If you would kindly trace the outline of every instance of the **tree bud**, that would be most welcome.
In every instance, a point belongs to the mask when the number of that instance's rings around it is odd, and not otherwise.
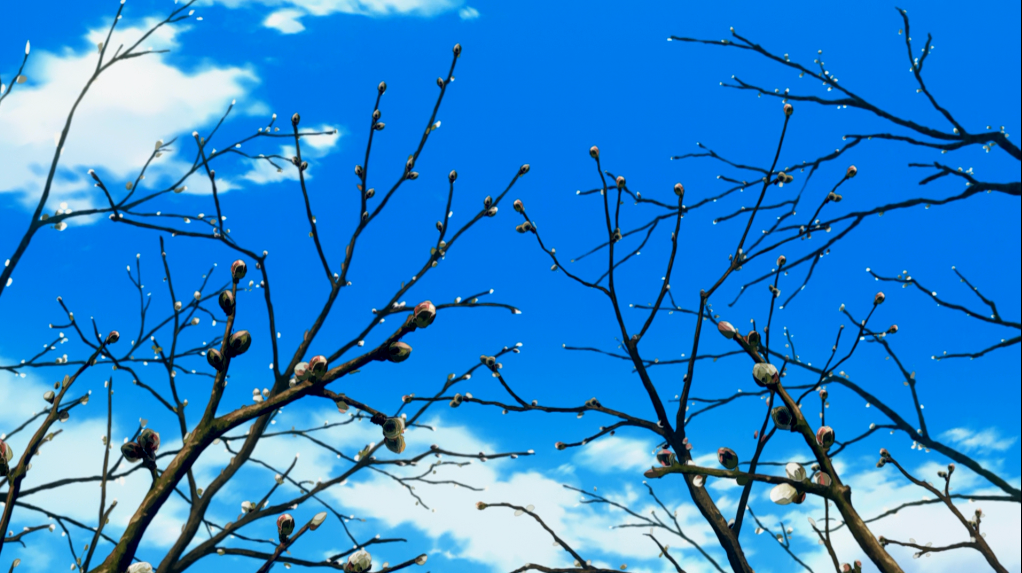
[[[436,316],[436,307],[428,300],[418,304],[413,310],[414,321],[417,327],[421,328],[425,328],[432,324]]]
[[[366,191],[365,195],[367,199],[369,199],[373,198],[375,194],[375,190],[374,188],[370,188],[370,189]]]
[[[378,121],[380,119],[381,115],[381,110],[377,109],[373,111],[372,117],[374,121]]]
[[[406,444],[404,437],[399,435],[394,438],[384,438],[384,444],[387,449],[396,454],[401,454],[405,450]]]
[[[218,300],[220,308],[229,316],[233,315],[235,310],[235,296],[233,292],[229,290],[225,290],[220,295]]]
[[[251,344],[252,338],[250,334],[247,330],[241,330],[231,335],[228,342],[227,348],[228,356],[233,357],[240,356],[246,352]]]
[[[291,118],[291,122],[293,126],[297,126],[300,122],[300,116],[298,113],[294,113]]]
[[[680,183],[676,183],[674,186],[674,191],[677,196],[682,197],[684,196],[685,190],[684,186]]]
[[[818,429],[816,436],[819,445],[825,450],[830,448],[835,443],[835,432],[830,426],[823,426]]]
[[[489,368],[493,369],[496,364],[496,358],[493,356],[489,356],[483,355],[479,357],[481,362],[482,363]]]
[[[148,428],[143,430],[138,439],[138,444],[146,455],[151,459],[155,458],[156,453],[160,445],[160,437],[158,433]]]
[[[207,363],[217,371],[222,371],[225,365],[224,357],[220,351],[215,349],[209,349],[206,353]]]
[[[737,334],[737,329],[730,323],[726,321],[720,321],[717,326],[718,326],[718,331],[726,338],[730,340],[734,338]]]
[[[853,165],[849,166],[846,172],[846,178],[850,179],[857,175],[857,168]]]
[[[516,212],[523,213],[524,211],[524,206],[521,200],[516,199],[513,204],[513,207]]]
[[[52,405],[55,399],[55,394],[52,390],[50,391],[45,392],[43,397],[46,402]]]
[[[356,165],[354,170],[357,177],[361,178],[362,177],[364,172],[362,166],[360,165]]]
[[[413,157],[409,157],[407,161],[406,162],[406,171],[410,173],[413,169],[415,164],[415,160],[414,155]]]
[[[385,81],[381,81],[378,86],[378,93],[382,95],[386,90],[387,89],[387,85]]]
[[[832,481],[830,477],[827,473],[816,473],[815,480],[817,484],[824,487],[828,487],[831,485]]]
[[[308,370],[312,378],[321,379],[326,374],[328,367],[328,362],[326,357],[321,355],[316,355],[308,362]]]
[[[239,281],[244,278],[247,273],[247,266],[244,261],[239,259],[233,262],[231,266],[231,274],[234,281]]]
[[[776,262],[778,269],[782,268],[786,263],[786,258],[784,255],[780,255],[782,256],[779,256]]]
[[[786,103],[784,106],[783,111],[784,109],[784,114],[789,117],[793,114],[793,107],[790,103]]]
[[[783,406],[779,406],[771,409],[771,416],[777,428],[781,430],[790,430],[794,419],[787,407]]]
[[[753,377],[757,384],[762,387],[766,387],[774,385],[779,382],[779,374],[777,369],[774,365],[766,363],[757,363],[753,369]]]
[[[347,573],[364,573],[369,572],[372,566],[372,562],[370,554],[363,549],[360,550],[350,555],[348,561],[345,565],[344,570]]]
[[[286,513],[279,516],[277,520],[277,528],[280,542],[282,543],[286,542],[288,537],[293,533],[295,526],[295,521],[291,515]]]
[[[456,170],[451,170],[448,177],[451,183],[455,182],[457,180],[458,174]]]
[[[887,334],[893,334],[897,333],[899,329],[898,325],[894,324],[887,330]]]
[[[758,349],[761,339],[760,335],[757,331],[753,330],[746,336],[746,341],[754,350]]]
[[[492,205],[493,200],[491,196],[488,196],[484,198],[484,209],[489,209]]]
[[[410,355],[412,351],[412,347],[403,342],[393,342],[388,349],[388,361],[395,363],[399,363],[405,361]]]
[[[110,332],[106,338],[105,342],[107,345],[114,344],[118,341],[120,336],[118,331],[115,330]]]
[[[736,453],[732,450],[728,448],[720,448],[718,451],[718,462],[724,467],[729,470],[733,470],[737,468],[739,464],[739,459]]]
[[[121,452],[126,461],[130,463],[138,463],[144,456],[143,451],[137,442],[129,442],[121,445]]]
[[[874,305],[878,305],[882,304],[885,300],[885,296],[883,292],[879,292],[875,295],[874,300]]]
[[[445,84],[444,79],[439,77],[438,77],[436,81],[437,84],[439,88],[443,88]]]
[[[453,52],[455,56],[456,57],[460,57],[462,50],[460,43],[457,43],[453,48]]]
[[[528,173],[530,169],[530,165],[528,164],[524,164],[520,167],[519,174],[520,176],[524,175]]]
[[[601,403],[594,397],[586,401],[585,405],[588,407],[593,408],[597,408],[601,406]]]
[[[596,146],[592,146],[589,151],[590,156],[595,159],[599,159],[599,148]]]
[[[0,441],[0,477],[6,477],[9,473],[9,466],[10,462],[13,458],[13,449],[8,444],[1,440]]]
[[[555,443],[555,448],[560,451],[566,450],[567,446],[564,442],[559,441]]]
[[[486,212],[486,216],[490,217],[494,217],[497,213],[499,209],[495,206],[489,208]]]
[[[664,449],[656,454],[656,459],[659,464],[663,467],[669,467],[673,465],[677,464],[676,455],[668,449]]]
[[[391,417],[385,421],[382,427],[384,437],[388,439],[394,439],[403,434],[405,430],[406,426],[403,418],[399,417]]]

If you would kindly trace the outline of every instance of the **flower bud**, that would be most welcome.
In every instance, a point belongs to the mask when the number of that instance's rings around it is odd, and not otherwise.
[[[559,441],[555,443],[555,448],[560,451],[566,450],[567,446],[564,442]]]
[[[220,308],[229,316],[234,314],[235,308],[235,296],[233,292],[229,290],[225,290],[220,295],[218,300]]]
[[[795,109],[790,103],[786,103],[785,105],[784,103],[784,115],[791,117],[791,114],[795,113]]]
[[[668,449],[664,449],[656,454],[656,460],[661,466],[665,467],[669,467],[677,464],[676,455]]]
[[[345,565],[344,570],[347,573],[364,573],[369,571],[372,566],[371,555],[363,549],[360,550],[350,555],[348,561]]]
[[[882,304],[885,300],[885,296],[883,292],[879,292],[875,295],[874,300],[874,305],[878,305]]]
[[[524,211],[524,206],[521,200],[516,199],[513,204],[513,207],[516,212],[523,213]]]
[[[357,177],[361,178],[364,172],[362,166],[360,165],[356,165],[355,168],[355,173]]]
[[[588,407],[593,408],[597,408],[601,406],[601,403],[594,397],[586,401],[585,405]]]
[[[823,426],[818,429],[816,436],[819,445],[825,450],[830,448],[835,443],[835,432],[830,426]]]
[[[520,177],[528,173],[530,169],[530,165],[528,164],[523,164],[520,168],[519,173]]]
[[[439,77],[438,77],[436,81],[438,87],[442,89],[444,87],[445,83],[443,78]]]
[[[410,156],[406,162],[406,172],[411,172],[413,169],[415,164],[415,160],[414,156]]]
[[[377,109],[373,111],[372,117],[374,121],[378,121],[380,119],[381,115],[381,110]]]
[[[388,349],[388,361],[395,363],[399,363],[405,361],[410,355],[412,351],[412,347],[403,342],[393,342]]]
[[[294,374],[296,378],[299,382],[307,380],[311,377],[312,373],[308,362],[301,362],[296,364],[294,368]]]
[[[754,330],[749,332],[745,339],[749,346],[750,346],[755,350],[757,350],[759,346],[761,338],[759,333]]]
[[[382,131],[385,127],[385,123],[383,122],[377,122],[373,125],[373,129],[377,131]]]
[[[326,373],[328,368],[328,362],[326,357],[321,355],[316,355],[308,362],[308,372],[312,375],[310,376],[320,380]]]
[[[121,452],[126,461],[130,463],[138,463],[144,456],[143,449],[135,442],[129,442],[121,445]]]
[[[626,185],[626,180],[624,176],[618,176],[615,180],[616,186],[620,189],[624,188]]]
[[[155,458],[156,453],[160,445],[160,437],[158,433],[148,428],[143,430],[138,439],[138,444],[141,448],[144,454],[151,458]]]
[[[480,355],[480,361],[489,368],[494,368],[496,363],[496,358],[493,356]]]
[[[245,353],[251,345],[252,338],[250,334],[247,330],[241,330],[231,335],[228,342],[227,349],[228,355],[231,357],[239,356]]]
[[[720,321],[717,326],[718,326],[718,331],[726,338],[730,340],[734,338],[737,333],[737,329],[730,323],[726,321]]]
[[[369,199],[373,198],[375,194],[375,188],[371,188],[366,191],[365,195],[367,199]]]
[[[782,268],[786,262],[786,258],[784,255],[780,255],[782,256],[779,256],[776,262],[778,269]]]
[[[857,168],[853,165],[849,166],[846,172],[846,178],[850,179],[857,175]]]
[[[737,468],[739,464],[739,459],[736,452],[728,448],[720,448],[718,451],[718,462],[724,467],[729,470],[733,470]]]
[[[452,400],[450,401],[450,405],[452,408],[456,408],[460,406],[463,401],[463,397],[460,393],[456,393]]]
[[[126,571],[126,573],[153,573],[154,570],[151,564],[147,562],[138,562],[130,565]]]
[[[831,485],[832,481],[830,477],[827,473],[819,473],[815,476],[815,480],[817,484],[824,487],[828,487]]]
[[[779,382],[779,374],[777,369],[774,365],[767,363],[757,363],[753,369],[753,376],[756,383],[762,387],[766,387],[774,385]]]
[[[291,517],[291,514],[287,513],[277,518],[277,533],[280,537],[280,542],[283,543],[291,536],[295,529],[295,518]]]
[[[449,181],[452,183],[456,181],[458,176],[458,174],[456,170],[452,170],[449,174]]]
[[[404,433],[405,429],[405,423],[403,418],[399,417],[391,417],[385,421],[382,427],[384,437],[390,439],[394,439]]]
[[[436,307],[428,300],[418,304],[414,309],[413,313],[415,325],[419,328],[426,328],[434,322],[436,315]]]
[[[462,51],[462,47],[459,42],[458,45],[457,43],[453,48],[453,52],[455,56],[456,57],[460,57],[460,55]]]
[[[6,477],[9,472],[9,464],[13,457],[13,449],[8,444],[1,440],[0,441],[0,477]]]
[[[485,510],[488,506],[489,505],[483,502],[477,502],[476,505],[477,510],[481,510],[479,511]]]
[[[677,196],[682,197],[684,196],[685,191],[684,186],[680,183],[676,183],[674,186],[674,191]]]
[[[795,502],[799,496],[799,492],[792,486],[788,484],[782,484],[772,488],[770,495],[771,501],[779,505],[788,505]]]
[[[218,372],[222,371],[225,365],[224,355],[218,350],[214,349],[209,349],[206,353],[207,363]]]
[[[55,399],[55,394],[52,390],[50,391],[45,392],[43,397],[46,402],[52,404],[54,404],[53,403]]]
[[[231,268],[231,273],[232,277],[235,281],[239,281],[244,278],[247,273],[247,266],[244,261],[239,259],[232,263]]]
[[[783,406],[779,406],[771,409],[771,416],[777,428],[781,430],[790,430],[794,419],[787,407]]]
[[[118,331],[115,330],[110,332],[106,338],[105,342],[107,345],[114,344],[118,341],[120,336]]]
[[[419,174],[418,172],[412,171],[407,174],[407,178],[410,180],[415,180],[418,178]]]
[[[396,454],[401,454],[405,450],[406,444],[404,437],[399,435],[394,438],[384,438],[384,444],[387,449]]]
[[[490,217],[494,217],[497,213],[499,209],[495,206],[489,208],[486,212],[486,216]]]
[[[378,91],[381,95],[386,92],[387,86],[385,81],[381,81],[378,86]]]
[[[300,122],[300,116],[298,113],[294,113],[291,118],[291,122],[293,126],[297,126]]]
[[[897,333],[899,329],[898,325],[894,324],[887,330],[887,334],[893,334]]]
[[[599,148],[596,146],[592,146],[589,151],[590,156],[595,159],[599,159]]]

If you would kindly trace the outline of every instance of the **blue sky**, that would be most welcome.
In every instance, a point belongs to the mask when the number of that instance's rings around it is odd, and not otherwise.
[[[519,307],[520,315],[497,309],[451,310],[409,340],[414,356],[402,365],[375,364],[335,388],[384,410],[396,411],[402,394],[436,392],[449,372],[463,373],[484,355],[521,341],[521,353],[502,359],[505,379],[527,400],[574,407],[590,397],[649,420],[655,414],[627,363],[596,354],[567,352],[561,344],[617,350],[619,332],[607,300],[555,273],[531,236],[517,235],[510,200],[521,197],[547,245],[571,259],[598,243],[603,222],[599,197],[575,194],[601,184],[587,148],[599,144],[604,166],[645,196],[672,202],[674,182],[685,183],[687,204],[722,193],[741,172],[708,159],[669,160],[706,146],[739,163],[769,166],[783,118],[778,100],[719,87],[733,75],[772,88],[827,95],[805,78],[739,50],[664,41],[671,35],[724,39],[730,27],[767,48],[810,65],[818,51],[843,84],[894,113],[942,129],[950,129],[924,101],[906,65],[901,19],[889,3],[830,8],[813,3],[719,5],[681,2],[493,2],[450,0],[210,0],[198,3],[192,18],[151,39],[150,46],[171,51],[116,65],[88,93],[69,137],[47,213],[103,205],[85,170],[95,169],[118,195],[134,177],[157,141],[181,137],[176,151],[157,160],[143,187],[157,189],[191,161],[193,129],[207,134],[233,99],[238,103],[216,138],[224,145],[299,111],[303,127],[339,132],[303,144],[311,200],[331,268],[336,271],[358,214],[353,166],[364,160],[366,130],[379,81],[389,84],[380,106],[388,128],[375,137],[370,185],[381,190],[397,178],[422,133],[457,41],[465,47],[417,172],[363,239],[347,288],[313,351],[328,353],[353,337],[426,258],[446,203],[448,170],[460,173],[450,222],[462,225],[526,163],[531,165],[494,218],[483,221],[403,300],[445,302],[494,289],[487,298]],[[641,529],[610,529],[631,519],[604,506],[582,505],[565,484],[626,503],[644,515],[652,508],[640,475],[652,462],[653,436],[632,430],[565,452],[552,444],[578,441],[611,422],[598,415],[509,414],[472,404],[455,410],[439,404],[424,417],[437,429],[408,432],[410,453],[435,443],[464,453],[536,450],[536,456],[442,469],[437,477],[489,488],[483,492],[420,483],[415,491],[434,511],[422,508],[399,484],[363,472],[327,496],[347,516],[357,539],[401,537],[409,541],[373,550],[377,564],[430,554],[425,571],[456,573],[508,571],[527,562],[571,566],[537,525],[499,510],[476,512],[474,501],[530,504],[594,563],[652,573],[671,570]],[[889,277],[905,271],[947,300],[980,306],[951,269],[955,265],[1010,320],[1019,320],[1019,199],[991,193],[943,207],[907,210],[869,218],[820,262],[809,286],[773,319],[791,330],[803,360],[824,363],[846,306],[858,319],[868,311],[878,286],[865,268]],[[96,44],[118,4],[41,0],[0,4],[7,31],[0,39],[0,74],[9,84],[30,39],[27,79],[0,107],[0,259],[11,255],[31,216],[62,120],[95,62]],[[1018,333],[962,317],[914,290],[883,285],[888,297],[874,320],[901,327],[891,344],[916,379],[931,432],[1020,487],[1018,345],[975,360],[932,361],[934,354],[982,349]],[[65,323],[57,295],[80,317],[95,317],[102,330],[138,331],[138,294],[121,269],[140,263],[154,318],[171,313],[155,233],[100,221],[74,219],[64,231],[40,231],[0,299],[0,366],[14,365],[57,337],[47,325]],[[914,38],[935,37],[924,76],[932,93],[968,128],[1019,132],[1019,6],[907,1]],[[289,354],[326,296],[295,175],[227,156],[215,166],[230,235],[256,252],[268,250],[282,351]],[[1017,181],[1018,163],[1001,150],[968,149],[947,154],[871,140],[816,173],[804,192],[815,205],[853,162],[860,171],[833,212],[848,212],[915,197],[942,198],[961,192],[961,182],[947,177],[922,188],[908,163],[942,161],[990,181]],[[687,309],[723,271],[746,218],[712,222],[756,201],[753,193],[737,193],[685,216],[671,293]],[[930,479],[946,458],[910,448],[910,437],[878,433],[841,456],[841,466],[866,517],[922,494],[892,473],[872,467],[882,446]],[[68,474],[93,475],[101,468],[105,366],[81,380],[93,396],[34,463],[39,484]],[[797,104],[779,162],[784,167],[834,151],[845,134],[890,131],[889,125],[857,110]],[[724,446],[750,453],[764,407],[753,397],[694,421],[689,432],[697,460]],[[186,300],[216,263],[206,295],[225,283],[232,253],[210,241],[164,237],[179,300]],[[254,348],[233,366],[225,404],[248,404],[252,389],[270,386],[268,332],[259,291],[241,295]],[[876,344],[865,344],[843,368],[852,378],[909,418],[913,407],[898,370]],[[0,434],[42,407],[38,397],[66,368],[50,367],[0,374]],[[617,279],[624,303],[648,304],[660,288],[671,233],[664,224]],[[115,372],[115,437],[130,436],[141,417],[162,432],[165,448],[174,448],[174,420],[125,376]],[[805,523],[820,507],[772,507],[766,488],[756,490],[751,506],[769,527],[794,526],[793,549],[818,572],[830,563]],[[732,277],[713,299],[715,314],[739,326],[765,322],[769,294],[761,284],[729,308],[743,283],[771,269],[762,260]],[[939,544],[961,540],[948,512],[927,507],[879,523],[873,533]],[[311,480],[337,475],[346,465],[299,439],[273,438],[256,455],[283,468],[300,452],[294,475]],[[28,572],[65,569],[73,561],[59,530],[5,547],[0,567],[19,556]],[[700,362],[692,396],[715,399],[754,388],[745,361]],[[990,542],[1011,572],[1022,571],[1017,504],[985,505]],[[643,356],[671,360],[691,351],[692,318],[678,313],[660,317],[644,341]],[[841,436],[857,435],[884,417],[855,396],[833,387],[828,420]],[[241,501],[259,498],[272,484],[272,472],[252,467],[223,492],[212,513],[221,523],[236,519]],[[666,479],[653,485],[689,535],[723,562],[686,491]],[[151,210],[196,217],[214,212],[207,179],[194,176],[187,192],[157,198]],[[767,536],[746,528],[742,542],[758,572],[785,572],[798,566]],[[171,503],[149,530],[138,556],[156,563],[176,536],[185,507]],[[332,520],[298,544],[291,553],[314,561],[351,547]],[[326,400],[287,407],[275,426],[300,428],[345,420]],[[169,0],[128,0],[119,28],[127,39],[175,7]],[[81,486],[37,502],[94,523],[95,486]],[[978,554],[952,553],[918,561],[896,550],[907,571],[958,571],[980,562]],[[364,422],[322,433],[350,456],[379,436]],[[659,535],[690,573],[714,570],[681,539]],[[457,388],[481,398],[510,401],[494,379],[480,374]],[[126,521],[146,484],[128,479],[110,527]],[[773,440],[765,458],[784,462],[808,455],[791,436]],[[192,567],[197,572],[256,569],[252,561],[213,556]],[[652,368],[660,394],[671,398],[681,389],[680,367]],[[181,384],[182,396],[199,405],[208,394],[207,379],[196,377]],[[956,490],[971,495],[991,494],[990,486],[963,469]],[[624,204],[625,228],[646,222],[656,209]],[[710,482],[725,515],[737,506],[736,489]],[[185,339],[196,345],[223,332],[205,318]],[[230,455],[213,450],[198,475],[210,480]],[[71,331],[57,353],[81,359],[86,351]],[[849,539],[838,538],[841,561],[863,559]],[[47,523],[42,516],[16,513],[12,529]],[[283,152],[277,141],[245,144],[251,154]],[[593,278],[603,262],[587,258],[570,269]],[[794,272],[779,284],[785,298],[799,287],[803,273]],[[703,353],[730,350],[717,335],[703,339]],[[273,524],[264,519],[245,534],[272,538]],[[802,187],[801,173],[793,185],[770,191],[785,199]],[[646,315],[625,308],[628,325],[637,329]],[[149,365],[152,386],[166,390],[167,379]],[[308,503],[294,512],[300,521],[320,510]],[[88,541],[80,530],[71,530],[77,551]],[[795,243],[789,260],[808,248]],[[365,343],[383,340],[378,328]]]

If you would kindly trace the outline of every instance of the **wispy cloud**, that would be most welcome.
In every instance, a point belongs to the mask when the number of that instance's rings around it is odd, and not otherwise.
[[[988,452],[992,451],[1001,452],[1008,450],[1018,441],[1018,437],[1003,437],[997,429],[990,428],[980,431],[963,428],[954,428],[944,433],[941,437],[956,444],[960,448],[967,451],[973,451]]]
[[[463,20],[473,20],[479,18],[480,14],[478,10],[469,6],[463,7],[465,8],[460,9],[458,13],[460,18]]]
[[[336,14],[348,14],[375,17],[409,16],[414,17],[431,17],[463,8],[458,13],[464,19],[478,18],[478,11],[470,7],[462,8],[465,0],[254,0],[212,0],[229,8],[250,8],[255,4],[277,8],[263,22],[264,26],[275,29],[286,34],[301,32],[306,28],[298,19],[307,16],[318,17]]]
[[[654,458],[652,451],[654,444],[650,441],[612,436],[589,443],[574,456],[574,463],[597,473],[640,472],[650,467]]]
[[[269,28],[275,29],[284,34],[294,34],[305,30],[305,26],[298,20],[305,14],[301,11],[292,9],[282,9],[272,13],[264,20],[263,25]]]

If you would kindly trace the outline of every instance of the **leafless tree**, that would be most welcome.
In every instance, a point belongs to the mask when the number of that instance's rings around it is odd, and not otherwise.
[[[197,152],[188,170],[172,185],[143,195],[143,177],[150,163],[176,143],[160,141],[123,196],[106,186],[101,173],[89,171],[107,206],[49,215],[50,190],[77,107],[95,80],[117,62],[150,54],[141,45],[154,31],[187,18],[194,0],[178,7],[133,45],[114,48],[108,44],[122,13],[120,8],[99,51],[95,71],[67,116],[42,192],[27,229],[0,277],[0,296],[37,232],[48,225],[63,230],[69,218],[105,215],[117,224],[158,232],[161,262],[153,274],[162,278],[172,305],[156,310],[144,292],[140,257],[127,271],[139,299],[137,333],[129,346],[117,330],[102,331],[97,321],[82,321],[62,298],[57,298],[63,318],[51,328],[71,331],[79,357],[56,356],[57,345],[70,341],[61,334],[37,355],[16,364],[0,365],[0,370],[17,374],[36,369],[68,373],[43,396],[47,406],[22,424],[6,430],[0,443],[0,496],[2,511],[0,546],[29,543],[36,532],[59,527],[65,532],[75,568],[96,573],[182,572],[209,555],[235,555],[254,559],[259,571],[267,571],[277,562],[347,571],[395,571],[426,563],[426,555],[413,552],[401,564],[373,564],[367,549],[405,539],[364,537],[323,493],[360,472],[386,476],[402,485],[419,506],[429,508],[413,485],[458,482],[430,477],[436,469],[462,466],[473,461],[532,454],[528,452],[462,453],[409,439],[407,454],[404,429],[419,426],[432,401],[416,406],[407,395],[398,411],[388,413],[353,396],[332,391],[330,385],[376,363],[401,363],[411,355],[410,339],[449,309],[490,307],[518,313],[511,304],[482,301],[488,292],[458,298],[456,303],[405,305],[402,301],[473,226],[495,215],[499,204],[530,166],[517,167],[510,183],[460,228],[448,225],[458,173],[450,171],[446,205],[438,223],[435,244],[412,278],[389,296],[349,341],[328,341],[322,334],[325,321],[338,306],[340,292],[350,285],[349,272],[366,229],[383,224],[382,211],[419,175],[414,166],[436,126],[436,116],[452,79],[462,46],[455,45],[450,69],[436,81],[440,91],[423,133],[393,185],[378,194],[369,184],[369,163],[373,142],[384,130],[379,103],[388,86],[380,82],[369,122],[364,164],[356,166],[361,209],[351,217],[355,227],[340,259],[319,237],[302,154],[302,142],[321,133],[301,130],[297,112],[283,127],[273,123],[216,151],[211,143],[228,114],[207,134],[192,133]],[[271,296],[270,256],[234,240],[225,226],[212,162],[231,153],[296,171],[318,266],[308,278],[308,293],[321,292],[323,303],[295,348],[283,348],[274,335],[280,310]],[[96,364],[111,364],[116,372],[105,381],[106,422],[105,453],[95,475],[22,487],[41,448],[60,449],[60,431],[53,428],[90,400],[78,382],[94,376]],[[231,410],[222,403],[232,365],[245,356],[255,335],[242,327],[264,311],[267,320],[272,382],[268,388],[253,391],[252,404]],[[181,439],[179,449],[160,449],[160,435],[143,416],[133,436],[117,450],[113,448],[114,388],[129,383],[148,394],[177,421],[177,427],[159,429]],[[210,242],[224,249],[233,261],[221,287],[213,283],[216,265],[204,276],[193,297],[180,297],[181,279],[174,280],[174,251],[163,243],[166,235]],[[298,481],[290,475],[296,464],[254,457],[260,441],[289,437],[306,440],[343,460],[347,470],[318,482]],[[208,516],[219,495],[243,467],[263,468],[275,480],[260,500],[244,503],[237,522],[218,523]],[[156,566],[138,561],[135,552],[156,515],[172,496],[183,500],[189,511],[179,537]],[[208,175],[216,216],[195,220],[203,230],[185,227],[189,216],[155,210],[164,196],[182,190],[184,180],[195,171]],[[285,405],[320,399],[328,401],[351,418],[323,426],[271,432],[271,425]],[[298,540],[333,515],[355,548],[324,560],[292,556]],[[118,504],[108,498],[108,483],[141,471],[151,476],[151,487],[123,530],[107,525]],[[82,483],[99,484],[97,510],[95,523],[80,522],[45,501],[55,489]],[[317,436],[319,432],[365,419],[381,427],[381,438],[355,455],[341,451]],[[210,484],[199,483],[193,468],[212,445],[228,449],[233,458]],[[238,144],[266,139],[293,141],[295,156],[245,155]],[[196,417],[179,391],[180,380],[206,380],[210,388],[209,398]],[[200,316],[223,324],[223,334],[208,342],[197,343]],[[435,395],[441,396],[483,366],[478,364],[441,381]],[[363,342],[390,317],[399,319],[381,343],[368,348]],[[27,46],[22,66],[0,101],[16,95],[31,49]],[[319,507],[323,510],[296,529],[297,507]],[[32,435],[16,453],[10,443],[22,433]],[[278,540],[266,540],[265,532],[275,518]],[[159,375],[144,374],[139,364],[158,364]],[[398,456],[379,460],[375,454],[383,446]],[[502,348],[494,356],[518,353],[517,344]],[[245,541],[244,547],[227,546],[228,537]]]
[[[842,160],[850,149],[876,139],[943,153],[973,146],[1007,154],[1015,166],[1022,156],[1003,129],[971,133],[928,90],[922,71],[933,46],[929,36],[920,51],[912,44],[907,13],[899,9],[908,58],[919,91],[949,125],[933,127],[902,118],[859,95],[847,82],[840,83],[820,57],[807,66],[780,56],[731,30],[731,39],[714,41],[672,36],[671,40],[752,52],[788,70],[821,82],[823,96],[767,89],[733,77],[721,85],[779,100],[779,134],[768,164],[760,166],[734,160],[703,145],[700,153],[678,156],[673,159],[710,158],[737,173],[717,177],[732,186],[719,195],[688,192],[679,182],[670,201],[630,188],[625,177],[606,171],[599,148],[589,149],[601,184],[579,194],[603,202],[596,247],[570,262],[593,256],[607,257],[593,279],[571,270],[570,263],[546,242],[521,202],[514,203],[523,220],[516,230],[532,235],[555,269],[576,284],[605,296],[617,325],[618,350],[568,346],[569,350],[597,353],[629,363],[656,415],[650,420],[612,406],[635,385],[620,383],[607,395],[575,405],[555,406],[523,401],[490,359],[483,357],[511,399],[455,396],[456,401],[503,409],[507,412],[599,413],[614,421],[594,434],[555,444],[558,451],[579,448],[622,429],[652,433],[663,445],[655,466],[644,474],[647,479],[673,478],[683,485],[725,553],[728,565],[721,564],[691,540],[650,486],[648,491],[661,511],[648,516],[605,497],[578,490],[586,504],[607,504],[627,512],[632,519],[620,527],[650,528],[651,548],[683,572],[663,541],[672,536],[694,546],[718,571],[753,572],[740,536],[746,521],[752,517],[759,532],[769,532],[802,568],[812,570],[793,552],[785,525],[775,534],[751,511],[750,494],[759,483],[771,486],[771,498],[778,504],[813,502],[823,518],[810,524],[829,552],[835,571],[860,571],[862,563],[836,554],[830,535],[846,527],[867,559],[882,573],[900,573],[902,568],[886,549],[893,544],[919,549],[918,555],[962,548],[978,551],[994,571],[1006,571],[982,536],[980,511],[969,520],[956,505],[954,500],[981,499],[1016,504],[1022,502],[1022,493],[1002,475],[939,439],[928,427],[914,374],[898,355],[892,337],[899,327],[875,327],[876,321],[892,313],[879,311],[886,298],[883,293],[864,293],[862,302],[840,309],[855,326],[852,340],[838,327],[830,355],[812,361],[797,354],[792,333],[786,329],[772,338],[773,314],[799,294],[824,256],[841,241],[850,241],[865,218],[895,211],[953,204],[990,192],[1018,198],[1022,192],[1020,181],[988,181],[939,161],[908,166],[928,171],[918,183],[929,189],[949,180],[966,184],[962,193],[942,187],[935,193],[855,211],[841,210],[841,190],[854,186],[858,168],[849,165],[836,180],[817,186],[813,176],[825,166]],[[909,436],[914,448],[940,453],[952,464],[939,476],[944,483],[940,489],[910,474],[885,448],[879,465],[894,464],[907,479],[936,496],[936,500],[909,503],[878,516],[862,516],[853,503],[853,493],[832,462],[843,450],[882,431]],[[678,235],[684,215],[746,189],[756,190],[753,203],[714,220],[745,219],[727,264],[697,293],[679,295],[671,286],[679,256]],[[847,134],[843,147],[814,160],[781,168],[779,163],[789,123],[799,120],[795,105],[845,106],[875,116],[890,124],[895,132]],[[756,447],[744,463],[732,449],[720,448],[717,458],[723,469],[696,465],[690,450],[691,422],[702,414],[750,399],[762,399],[767,407],[755,429]],[[948,527],[963,526],[963,543],[937,548],[876,537],[868,525],[909,506],[942,503],[950,510]],[[671,227],[671,250],[654,304],[626,304],[618,283],[622,266],[639,254],[662,223]],[[939,359],[972,358],[1019,344],[1020,322],[1002,318],[995,304],[958,273],[980,301],[980,308],[940,298],[912,276],[873,274],[880,281],[916,288],[946,309],[1012,331],[1012,336],[982,349],[940,355]],[[914,407],[903,413],[874,394],[878,380],[854,380],[841,369],[862,343],[878,345],[896,366]],[[707,360],[748,360],[758,390],[719,398],[699,398],[696,365]],[[655,320],[667,313],[694,317],[688,358],[656,361],[641,352]],[[860,397],[888,419],[858,436],[825,425],[831,390]],[[759,324],[744,334],[725,319],[729,311],[712,305],[723,286],[743,268],[757,273],[738,288],[739,296],[765,296]],[[569,569],[529,563],[516,571],[612,571],[596,567],[547,526],[534,508],[503,502],[479,502],[478,509],[509,508],[535,519],[575,561]],[[949,483],[956,465],[968,468],[1004,494],[978,498],[950,493]],[[802,439],[808,460],[768,462],[764,456],[773,437],[789,431]],[[710,479],[731,480],[744,487],[733,519],[724,516],[705,486]],[[735,349],[717,355],[701,352],[705,329],[717,330]],[[621,220],[626,201],[653,211],[644,224],[623,230]],[[802,277],[786,298],[781,298],[781,279],[798,272]],[[813,395],[820,399],[819,426],[808,420]],[[673,400],[665,399],[657,389],[672,383],[681,388]],[[682,377],[669,372],[672,364],[685,368]],[[751,233],[756,222],[766,227],[762,234]],[[770,473],[771,466],[784,468],[784,475]]]

